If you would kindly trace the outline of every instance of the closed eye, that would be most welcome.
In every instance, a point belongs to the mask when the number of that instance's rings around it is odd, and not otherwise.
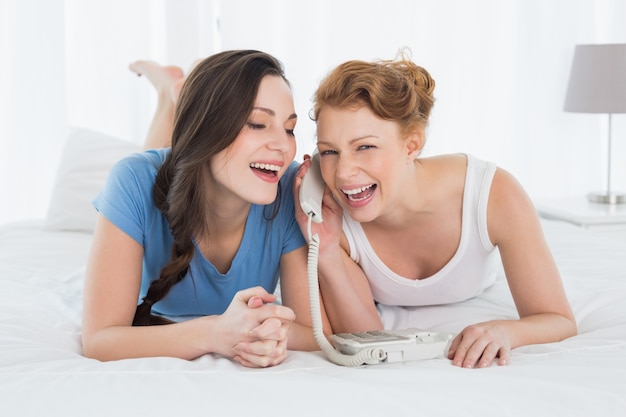
[[[261,124],[257,124],[249,122],[248,121],[247,125],[249,128],[257,130],[260,129],[264,129],[265,127],[265,125]]]
[[[295,138],[295,133],[294,129],[286,129],[286,133],[291,136],[294,136]]]

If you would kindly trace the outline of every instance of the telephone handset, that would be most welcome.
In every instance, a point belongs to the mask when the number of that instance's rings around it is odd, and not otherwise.
[[[311,164],[305,176],[303,177],[300,188],[299,197],[301,206],[304,212],[311,217],[314,222],[318,223],[322,223],[322,199],[325,188],[325,184],[321,175],[320,164],[320,155],[316,148],[311,157]]]
[[[352,366],[408,361],[434,358],[443,354],[451,338],[451,334],[430,332],[417,329],[395,330],[379,330],[366,332],[333,334],[329,336],[330,343],[326,338],[323,332],[323,324],[321,319],[317,262],[319,246],[319,236],[311,234],[311,222],[322,223],[322,198],[326,187],[321,175],[319,153],[316,148],[311,157],[311,164],[300,185],[299,198],[302,209],[308,216],[309,249],[307,270],[308,276],[308,283],[313,332],[316,341],[322,350],[331,361],[339,365]]]

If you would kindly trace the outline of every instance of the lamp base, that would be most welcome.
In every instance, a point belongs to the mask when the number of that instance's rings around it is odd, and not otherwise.
[[[607,204],[626,204],[626,194],[620,193],[616,193],[610,192],[612,193],[591,193],[587,195],[588,200],[592,203]]]

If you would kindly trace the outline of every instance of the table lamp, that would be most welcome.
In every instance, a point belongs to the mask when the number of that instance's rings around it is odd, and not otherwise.
[[[564,111],[582,113],[602,113],[608,115],[608,141],[607,184],[606,193],[589,193],[588,198],[592,203],[619,204],[626,203],[626,194],[613,192],[611,188],[611,116],[615,113],[626,113],[626,44],[590,44],[588,45],[577,45],[574,53],[564,107]]]

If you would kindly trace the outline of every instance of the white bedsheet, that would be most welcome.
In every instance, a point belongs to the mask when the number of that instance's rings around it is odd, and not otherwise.
[[[330,364],[321,353],[291,352],[284,364],[268,369],[248,369],[217,355],[206,355],[193,361],[164,358],[126,360],[104,363],[82,357],[80,341],[81,297],[85,261],[91,236],[85,233],[43,231],[40,220],[0,226],[0,416],[257,416],[410,416],[626,416],[626,242],[610,241],[568,224],[544,221],[544,228],[559,267],[579,325],[580,334],[562,342],[514,349],[510,366],[460,370],[443,357],[427,361],[348,368]],[[497,283],[479,298],[455,305],[405,309],[381,307],[381,314],[388,327],[414,327],[456,333],[469,323],[495,318],[517,317],[502,273]]]

